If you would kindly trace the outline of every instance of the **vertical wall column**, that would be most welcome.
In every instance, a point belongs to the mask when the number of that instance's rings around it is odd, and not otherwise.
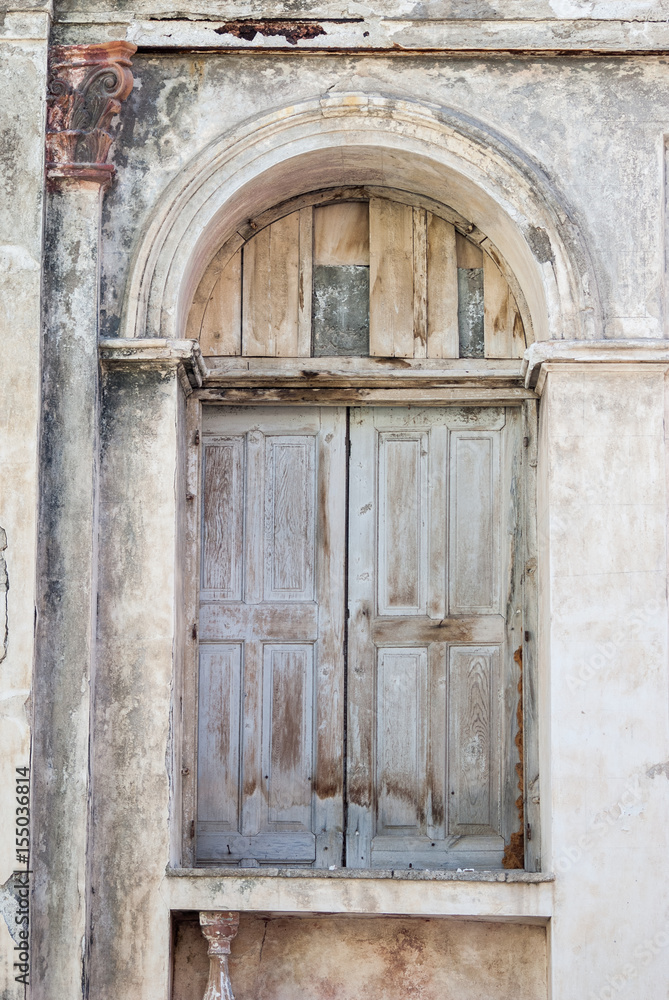
[[[47,203],[43,305],[41,472],[38,539],[38,593],[34,703],[33,834],[34,902],[32,996],[74,1000],[87,992],[87,901],[86,854],[89,820],[90,692],[93,672],[96,587],[96,504],[98,413],[98,315],[100,220],[102,193],[113,177],[113,166],[105,162],[112,139],[107,127],[133,86],[129,58],[136,47],[121,42],[103,45],[58,47],[51,50],[47,130]]]
[[[48,3],[10,3],[3,5],[0,45],[0,135],[0,177],[0,356],[3,362],[0,383],[0,711],[0,913],[0,996],[5,1000],[24,1000],[27,934],[25,898],[19,899],[20,886],[27,876],[12,877],[13,869],[28,870],[28,859],[17,843],[13,819],[17,805],[16,769],[30,765],[30,700],[34,649],[35,563],[40,397],[40,264],[43,242],[44,132],[48,39],[50,20]]]

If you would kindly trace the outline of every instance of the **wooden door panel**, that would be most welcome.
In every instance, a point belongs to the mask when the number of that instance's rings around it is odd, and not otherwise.
[[[244,440],[241,434],[221,439],[204,447],[203,538],[201,569],[201,597],[206,600],[240,600],[242,587],[242,549],[244,506]]]
[[[376,774],[377,800],[377,831],[381,833],[394,830],[405,835],[412,833],[419,834],[424,821],[423,817],[426,797],[426,781],[428,686],[428,654],[426,648],[379,648],[377,659],[377,767]]]
[[[277,408],[243,408],[207,414],[203,426],[203,580],[212,585],[201,590],[197,856],[200,863],[341,864],[343,805],[343,661],[345,504],[329,489],[331,482],[345,484],[345,411],[338,409],[290,411]],[[236,699],[236,717],[229,698]]]
[[[451,719],[448,752],[450,797],[449,808],[449,834],[493,834],[500,830],[500,790],[501,768],[499,726],[501,715],[499,672],[499,649],[494,647],[451,647],[449,653],[449,695]]]
[[[347,864],[352,867],[456,867],[464,863],[499,864],[504,846],[502,811],[509,815],[511,759],[505,762],[501,749],[512,741],[517,692],[511,638],[520,620],[506,621],[510,593],[519,591],[514,574],[518,511],[514,508],[501,519],[501,482],[511,508],[517,498],[517,475],[520,458],[519,421],[501,409],[449,408],[368,409],[352,410],[349,494],[348,819]],[[502,453],[512,469],[502,479],[500,469]]]
[[[313,763],[313,646],[306,644],[277,645],[265,644],[263,650],[264,655],[263,686],[263,776],[267,789],[267,821],[274,829],[311,830],[311,787]]]

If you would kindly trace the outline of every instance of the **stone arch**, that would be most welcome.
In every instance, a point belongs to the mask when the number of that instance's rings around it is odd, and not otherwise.
[[[351,93],[331,95],[273,112],[213,141],[186,166],[165,191],[137,249],[127,288],[122,326],[123,337],[183,338],[193,294],[210,260],[230,236],[271,206],[310,190],[345,184],[379,185],[407,191],[450,205],[486,235],[513,271],[527,306],[526,329],[531,340],[595,338],[600,312],[594,273],[588,251],[555,186],[538,165],[504,137],[466,115],[422,103],[381,96]]]

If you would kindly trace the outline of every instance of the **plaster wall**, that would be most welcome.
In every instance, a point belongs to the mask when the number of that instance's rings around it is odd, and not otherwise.
[[[481,124],[505,148],[532,163],[537,183],[545,183],[560,204],[563,222],[579,234],[593,271],[583,262],[579,280],[589,284],[588,292],[602,304],[589,337],[662,337],[664,328],[664,112],[669,90],[665,57],[615,58],[572,56],[566,58],[433,56],[417,55],[410,59],[385,56],[273,56],[258,54],[137,55],[134,60],[135,86],[124,112],[113,155],[119,170],[119,182],[104,202],[102,271],[102,332],[107,336],[118,335],[129,265],[139,240],[169,182],[210,143],[242,124],[305,100],[348,92],[388,95],[410,101],[421,101]],[[390,150],[375,154],[373,173],[367,165],[367,180],[416,186],[410,166],[397,167]],[[528,236],[536,264],[551,271],[555,250],[542,232]],[[469,215],[485,232],[495,228],[495,219],[469,198]],[[462,196],[435,178],[435,188],[447,204]],[[570,336],[553,328],[537,334],[541,338]],[[304,184],[324,182],[320,176],[305,171]],[[271,204],[271,176],[265,183],[265,194]],[[344,151],[336,149],[329,158],[334,164]],[[390,114],[386,126],[390,136],[395,128]]]
[[[550,367],[541,402],[540,480],[542,487],[539,527],[545,557],[542,563],[544,654],[541,658],[547,724],[543,731],[551,784],[544,787],[544,827],[549,843],[544,865],[555,873],[551,949],[554,998],[664,997],[669,969],[668,900],[664,887],[669,874],[663,830],[669,819],[667,789],[669,748],[667,659],[665,368],[658,365],[568,365]]]
[[[326,917],[293,918],[259,914],[243,916],[231,949],[230,976],[236,1000],[308,1000],[357,1000],[383,996],[385,1000],[403,1000],[408,996],[421,1000],[547,1000],[547,968],[546,927],[421,918],[397,919]],[[179,922],[175,935],[173,1000],[201,1000],[206,987],[209,964],[204,940],[197,922]]]
[[[24,995],[24,985],[15,981],[17,930],[17,902],[11,873],[17,865],[15,839],[15,769],[31,764],[31,690],[35,604],[38,443],[40,404],[40,301],[43,194],[43,160],[48,14],[45,10],[7,12],[0,25],[0,174],[0,355],[3,360],[0,387],[0,816],[0,994],[4,1000],[16,1000]]]
[[[42,996],[164,1000],[170,993],[170,911],[229,908],[274,913],[268,924],[246,913],[233,953],[237,998],[254,995],[256,974],[277,999],[311,988],[295,956],[306,955],[322,979],[336,977],[337,998],[356,996],[341,967],[359,971],[362,939],[371,965],[365,995],[387,991],[389,927],[398,942],[412,940],[406,973],[425,975],[423,997],[446,996],[455,983],[442,970],[457,951],[458,995],[544,997],[547,924],[552,1000],[665,997],[669,969],[664,834],[669,816],[664,782],[668,779],[665,369],[651,364],[606,367],[593,362],[550,367],[543,390],[539,455],[540,681],[544,870],[557,878],[539,885],[397,880],[283,880],[278,876],[165,878],[165,868],[179,862],[178,749],[181,542],[183,399],[174,364],[106,367],[102,383],[97,641],[93,686],[90,828],[72,845],[66,822],[43,826],[53,857],[75,852],[79,874],[88,836],[88,865],[77,908],[76,942],[68,922],[42,920],[42,934],[51,936],[51,966],[37,969]],[[442,107],[483,124],[499,144],[515,151],[555,195],[565,225],[578,233],[585,256],[578,274],[600,306],[589,327],[592,338],[664,337],[664,162],[668,82],[665,56],[523,55],[297,55],[283,52],[140,53],[134,58],[135,88],[123,111],[113,155],[119,175],[104,201],[101,252],[101,333],[117,335],[133,256],[168,187],[195,157],[237,126],[299,102],[343,92],[383,94]],[[38,12],[41,36],[0,37],[9,54],[6,84],[30,110],[27,132],[8,119],[10,142],[25,143],[28,168],[0,216],[17,321],[2,331],[4,356],[26,359],[19,385],[13,365],[0,387],[0,464],[10,472],[0,502],[9,571],[9,640],[0,678],[9,677],[10,725],[3,729],[2,760],[11,772],[30,745],[25,708],[32,656],[36,506],[42,145],[47,16]],[[539,19],[636,17],[643,26],[668,13],[665,3],[618,4],[536,0],[521,12]],[[120,4],[111,12],[89,1],[59,5],[59,38],[132,28],[133,14]],[[392,8],[396,17],[502,19],[521,16],[520,4],[445,2]],[[203,943],[189,924],[177,933],[174,997],[190,1000],[204,977]],[[306,13],[303,4],[187,7],[186,16]],[[553,269],[553,247],[540,234],[525,247],[538,268]],[[407,160],[378,156],[376,182],[396,181]],[[8,976],[9,937],[2,923],[4,999],[18,996]],[[363,7],[325,2],[320,9],[332,16],[357,15]],[[314,918],[316,910],[362,914],[353,932],[344,917]],[[81,711],[78,761],[86,763],[88,720]],[[4,815],[14,812],[10,778],[0,787]],[[370,913],[395,914],[382,931]],[[142,2],[135,10],[150,18],[164,15]],[[77,794],[80,815],[86,815],[88,788]],[[66,731],[67,706],[59,702],[59,731]],[[56,871],[51,890],[54,899],[66,881]],[[65,968],[69,993],[55,989]],[[14,859],[10,836],[1,857]],[[379,4],[366,17],[392,12]],[[444,922],[444,916],[484,920]],[[42,690],[44,707],[56,690]]]

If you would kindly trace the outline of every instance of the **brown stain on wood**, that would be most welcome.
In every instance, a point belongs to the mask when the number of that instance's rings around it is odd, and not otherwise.
[[[518,751],[519,760],[515,767],[518,778],[518,785],[520,793],[515,803],[518,810],[519,820],[519,830],[511,835],[509,843],[506,847],[502,861],[502,867],[506,869],[523,869],[525,840],[524,829],[524,809],[523,788],[524,784],[523,763],[523,717],[522,694],[522,645],[514,652],[514,660],[519,668],[520,674],[518,684],[518,703],[516,715],[517,721],[517,731],[514,742]]]
[[[263,21],[236,20],[227,22],[214,30],[218,35],[228,34],[246,41],[253,41],[257,34],[265,36],[283,36],[289,44],[296,45],[301,40],[310,40],[320,35],[325,35],[326,31],[320,24],[309,22],[283,21]]]

